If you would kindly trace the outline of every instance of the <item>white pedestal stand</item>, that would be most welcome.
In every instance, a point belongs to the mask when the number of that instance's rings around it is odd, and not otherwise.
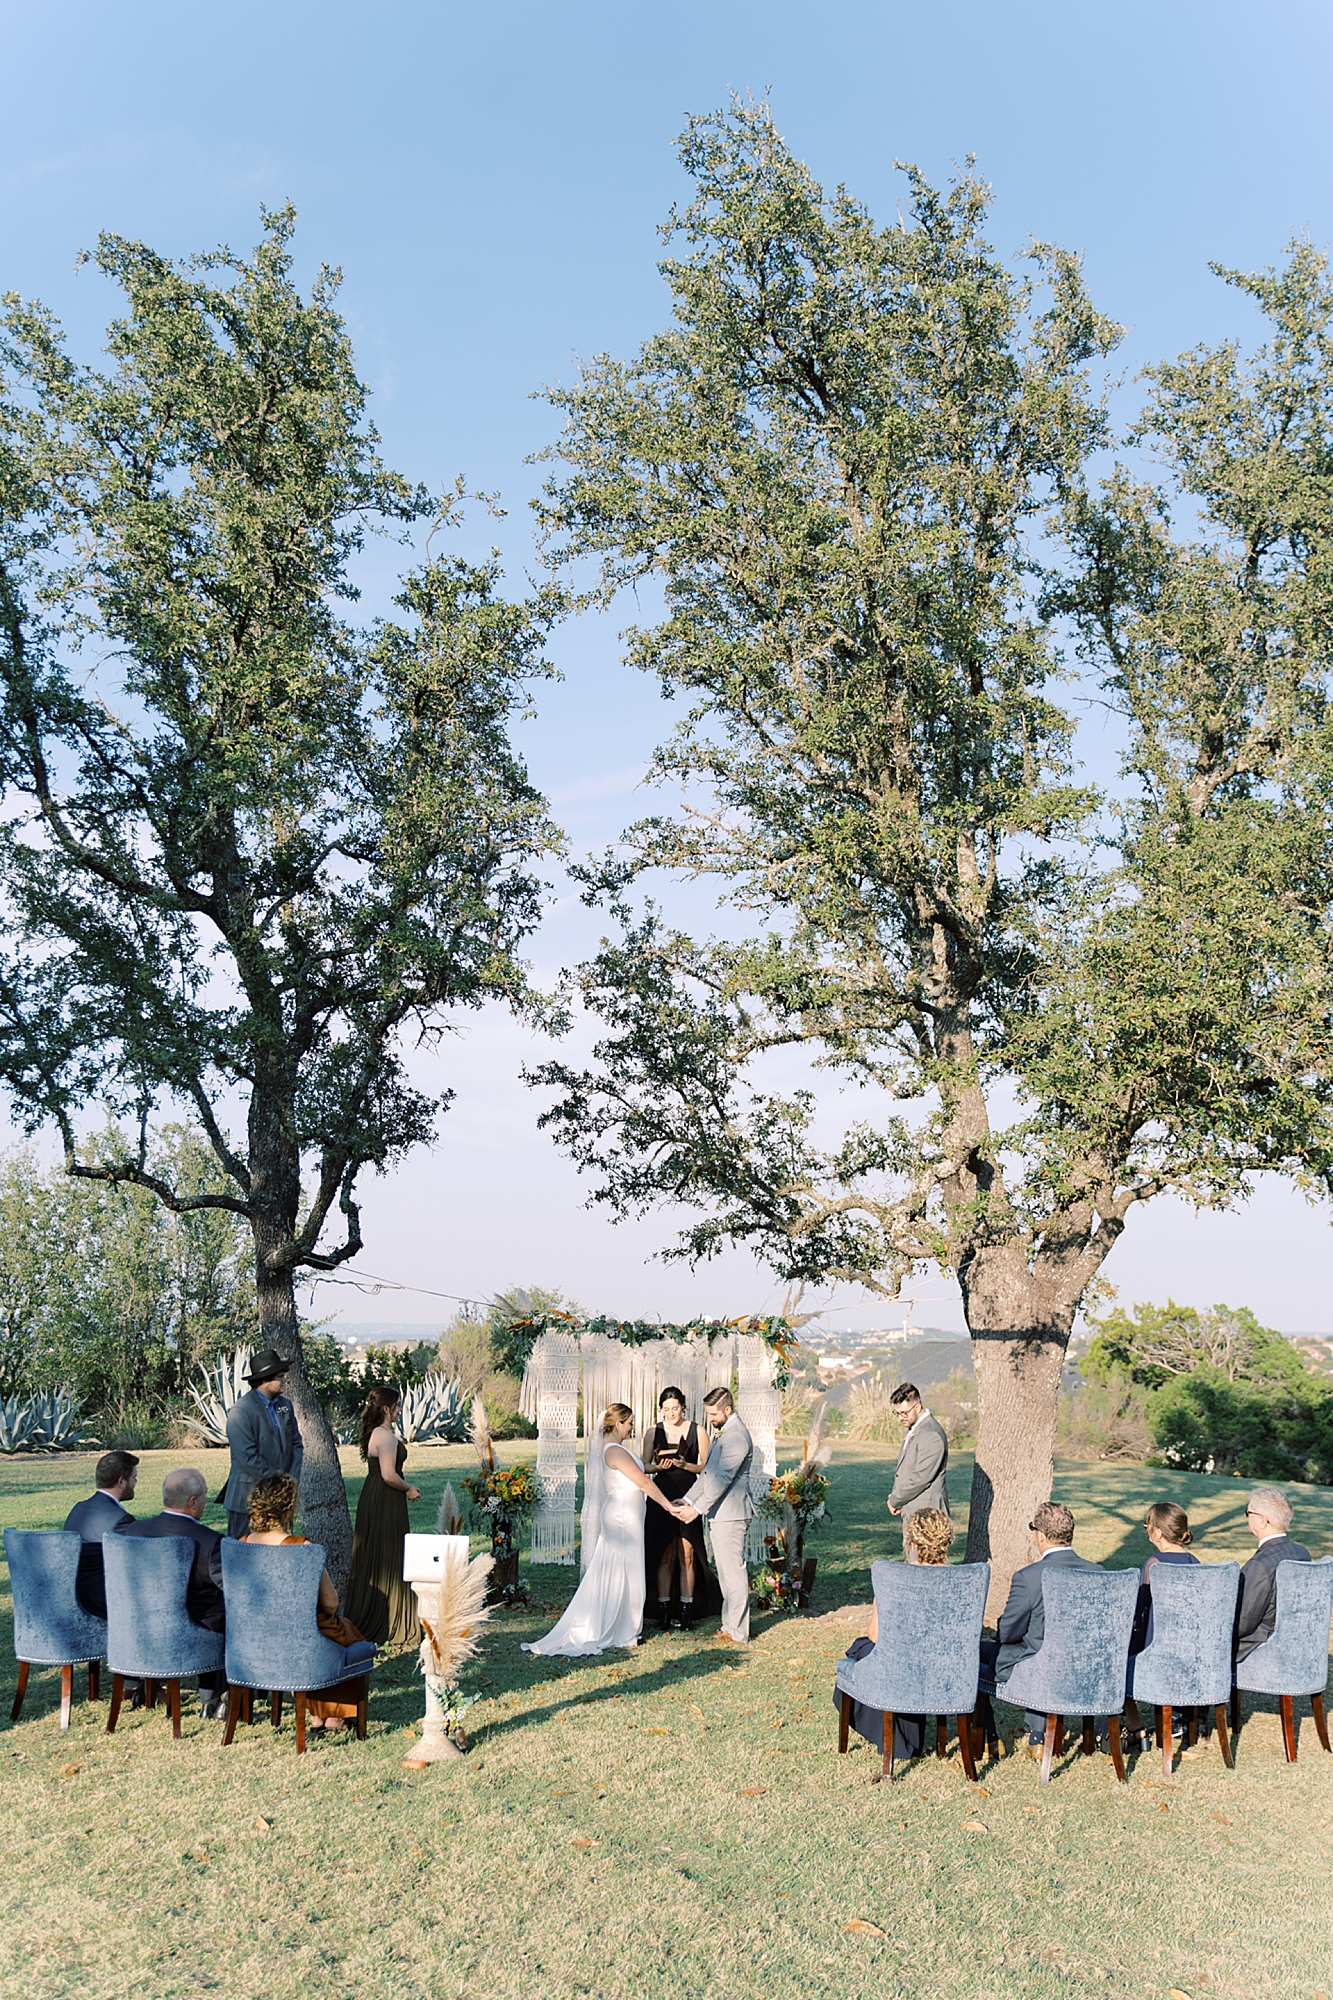
[[[431,1672],[433,1654],[430,1639],[423,1638],[420,1654],[425,1682],[425,1711],[421,1736],[402,1761],[409,1766],[420,1767],[433,1762],[460,1758],[463,1753],[446,1729],[445,1682]],[[423,1624],[435,1625],[438,1615],[441,1591],[438,1585],[418,1583],[413,1586]]]
[[[467,1568],[469,1545],[468,1537],[409,1535],[405,1539],[404,1578],[410,1583],[417,1599],[419,1620],[425,1635],[439,1628],[443,1570],[451,1557]],[[417,1769],[434,1762],[456,1759],[464,1755],[446,1728],[446,1683],[434,1670],[437,1664],[430,1636],[423,1636],[420,1655],[425,1681],[425,1710],[421,1737],[403,1760],[405,1765]]]

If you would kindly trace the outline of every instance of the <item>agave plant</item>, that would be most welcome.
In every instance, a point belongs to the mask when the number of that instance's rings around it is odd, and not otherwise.
[[[0,1453],[9,1454],[25,1449],[32,1434],[33,1424],[31,1399],[15,1397],[0,1401]]]
[[[468,1412],[459,1377],[448,1380],[440,1373],[432,1373],[405,1388],[399,1422],[402,1437],[408,1442],[463,1442],[468,1436]]]
[[[212,1445],[227,1446],[226,1418],[231,1409],[249,1390],[248,1371],[253,1353],[251,1346],[241,1346],[228,1358],[220,1358],[204,1373],[201,1386],[191,1385],[189,1391],[199,1413],[198,1417],[185,1417],[184,1424]]]
[[[10,1454],[20,1451],[55,1451],[81,1449],[98,1441],[87,1432],[80,1414],[82,1403],[67,1388],[24,1399],[16,1397],[0,1402],[0,1453]]]
[[[80,1414],[83,1404],[69,1389],[61,1389],[32,1398],[29,1408],[30,1431],[28,1449],[51,1451],[79,1449],[98,1442],[87,1430],[85,1421]]]

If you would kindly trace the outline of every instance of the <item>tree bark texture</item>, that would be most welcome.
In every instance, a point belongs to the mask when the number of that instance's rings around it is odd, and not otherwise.
[[[1047,1306],[1035,1295],[1040,1288],[1018,1248],[1010,1247],[981,1254],[964,1278],[964,1293],[978,1392],[978,1432],[965,1559],[992,1564],[985,1620],[993,1625],[1005,1603],[1014,1571],[1033,1559],[1030,1525],[1034,1508],[1051,1496],[1059,1382],[1076,1304]]]

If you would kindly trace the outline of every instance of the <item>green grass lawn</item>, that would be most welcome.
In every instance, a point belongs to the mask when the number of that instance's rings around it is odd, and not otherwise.
[[[190,1714],[175,1745],[163,1712],[124,1714],[115,1738],[105,1736],[106,1703],[76,1706],[70,1732],[58,1732],[56,1674],[34,1670],[23,1720],[0,1736],[7,1854],[0,1889],[0,1992],[22,1996],[349,1995],[401,2000],[595,1994],[638,2000],[789,2000],[789,1996],[1080,1995],[1315,1996],[1332,1994],[1333,1768],[1306,1717],[1297,1767],[1283,1763],[1274,1703],[1248,1711],[1233,1775],[1213,1748],[1164,1786],[1155,1752],[1136,1760],[1126,1789],[1112,1783],[1109,1759],[1068,1757],[1043,1792],[1034,1766],[1014,1755],[983,1769],[975,1792],[952,1763],[918,1763],[893,1789],[870,1784],[879,1759],[866,1749],[837,1757],[832,1671],[869,1598],[868,1562],[901,1546],[887,1515],[888,1447],[838,1446],[813,1616],[759,1617],[746,1654],[678,1634],[587,1664],[535,1659],[519,1651],[572,1591],[574,1570],[529,1571],[535,1607],[496,1615],[484,1644],[468,1759],[412,1774],[401,1763],[423,1705],[413,1658],[391,1656],[374,1675],[369,1741],[317,1739],[298,1761],[290,1718],[277,1738],[264,1722],[222,1751],[219,1729]],[[1082,1551],[1119,1566],[1148,1553],[1138,1522],[1147,1500],[1170,1496],[1188,1505],[1203,1559],[1247,1553],[1240,1482],[1069,1463],[1059,1466],[1055,1492],[1075,1509]],[[90,1484],[92,1458],[0,1462],[0,1521],[53,1527]],[[429,1530],[443,1482],[470,1462],[456,1449],[413,1450],[409,1474],[423,1489],[414,1524]],[[1333,1490],[1299,1492],[1294,1532],[1318,1554],[1333,1550]],[[145,1454],[136,1511],[153,1511],[161,1473],[190,1454]],[[5,1715],[14,1682],[4,1581]],[[225,1460],[201,1459],[216,1490]],[[951,1480],[961,1498],[971,1472],[964,1461]],[[360,1467],[343,1454],[354,1503]]]

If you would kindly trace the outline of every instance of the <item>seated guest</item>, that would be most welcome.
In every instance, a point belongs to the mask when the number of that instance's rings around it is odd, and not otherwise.
[[[298,1483],[290,1475],[279,1473],[267,1475],[256,1483],[249,1495],[249,1532],[241,1538],[244,1542],[278,1546],[306,1546],[306,1538],[291,1533],[298,1499]],[[336,1731],[344,1729],[349,1719],[355,1719],[358,1701],[363,1697],[365,1676],[358,1680],[342,1683],[336,1688],[318,1691],[307,1696],[310,1729]],[[361,1633],[350,1621],[339,1615],[337,1593],[326,1570],[321,1572],[315,1621],[321,1634],[346,1648],[363,1639]]]
[[[1174,1502],[1156,1503],[1147,1510],[1143,1525],[1154,1551],[1143,1564],[1130,1646],[1125,1710],[1131,1731],[1142,1737],[1142,1724],[1133,1696],[1135,1658],[1152,1642],[1154,1628],[1152,1600],[1149,1578],[1152,1568],[1158,1563],[1198,1565],[1198,1558],[1189,1552],[1192,1535],[1186,1511]]]
[[[64,1523],[65,1530],[79,1533],[82,1543],[76,1574],[76,1596],[84,1610],[104,1620],[106,1613],[102,1536],[130,1519],[125,1503],[134,1498],[139,1459],[129,1452],[117,1450],[101,1455],[95,1469],[95,1494],[73,1505]]]
[[[949,1514],[933,1508],[917,1510],[906,1517],[903,1529],[906,1561],[931,1567],[946,1564],[954,1530]],[[922,1756],[925,1715],[897,1714],[894,1720],[894,1757],[906,1760]],[[879,1751],[883,1744],[883,1714],[863,1703],[854,1700],[851,1720],[856,1732]],[[878,1638],[877,1606],[872,1606],[866,1635],[851,1642],[845,1658],[860,1661],[874,1651]],[[834,1706],[841,1712],[842,1695],[835,1685]]]
[[[987,1739],[993,1746],[999,1739],[988,1698],[1002,1688],[1019,1661],[1039,1652],[1045,1636],[1043,1593],[1044,1566],[1048,1564],[1096,1570],[1101,1568],[1076,1554],[1072,1546],[1075,1526],[1073,1513],[1061,1503],[1043,1502],[1036,1509],[1030,1526],[1038,1554],[1037,1561],[1015,1572],[1007,1602],[998,1624],[996,1640],[982,1640],[979,1711],[985,1723]],[[1046,1717],[1030,1711],[1026,1713],[1030,1748],[1035,1756],[1041,1755]]]
[[[1288,1537],[1293,1511],[1285,1495],[1273,1486],[1258,1486],[1251,1492],[1247,1506],[1247,1524],[1259,1545],[1242,1570],[1235,1629],[1235,1658],[1242,1661],[1273,1634],[1277,1615],[1277,1565],[1286,1560],[1311,1561],[1309,1549]]]
[[[157,1516],[121,1522],[115,1532],[135,1538],[190,1537],[196,1546],[186,1593],[186,1612],[193,1623],[218,1634],[226,1630],[220,1552],[223,1536],[202,1522],[208,1484],[199,1470],[187,1467],[169,1471],[162,1483],[163,1511]],[[209,1720],[220,1716],[226,1689],[225,1671],[218,1669],[199,1676],[202,1715]]]

